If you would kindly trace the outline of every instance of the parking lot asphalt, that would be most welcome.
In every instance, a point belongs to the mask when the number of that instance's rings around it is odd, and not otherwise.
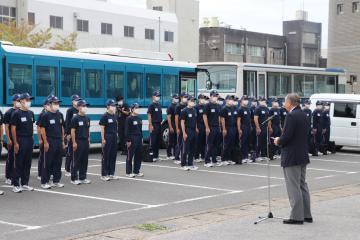
[[[201,211],[263,200],[267,199],[267,166],[265,162],[241,165],[206,168],[201,164],[197,164],[200,168],[196,171],[185,172],[171,161],[163,161],[156,163],[143,163],[142,167],[145,177],[130,179],[125,177],[125,157],[118,154],[116,174],[121,179],[108,182],[100,181],[101,159],[101,154],[96,151],[89,156],[88,178],[92,180],[92,184],[76,186],[70,184],[70,179],[64,176],[62,181],[66,186],[62,189],[42,190],[36,177],[37,173],[37,157],[33,159],[32,175],[30,185],[36,187],[34,192],[13,193],[10,187],[4,184],[4,173],[5,161],[0,161],[0,189],[5,191],[5,195],[0,197],[0,239],[62,239],[82,234],[125,226],[139,224],[158,219],[194,213]],[[345,150],[336,154],[311,158],[311,163],[308,168],[308,180],[310,191],[314,191],[351,184],[359,183],[360,167],[360,152],[352,150]],[[271,162],[271,191],[272,197],[286,197],[282,171],[279,159]]]

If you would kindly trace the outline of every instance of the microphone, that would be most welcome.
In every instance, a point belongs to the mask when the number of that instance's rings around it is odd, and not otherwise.
[[[268,118],[263,122],[262,121],[261,125],[264,125],[270,121],[276,116],[274,115]]]

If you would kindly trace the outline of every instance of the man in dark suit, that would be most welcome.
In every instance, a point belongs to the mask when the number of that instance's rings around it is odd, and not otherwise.
[[[307,142],[308,132],[303,129],[309,129],[309,122],[305,114],[300,107],[300,98],[297,94],[293,93],[286,96],[284,106],[288,112],[285,122],[283,134],[279,137],[274,139],[275,144],[282,147],[281,156],[281,165],[283,169],[287,190],[291,207],[292,208],[290,217],[291,218],[283,221],[284,224],[302,224],[305,222],[303,221],[311,223],[313,221],[310,207],[310,196],[306,180],[306,169],[308,164],[310,163],[308,153],[308,146]]]

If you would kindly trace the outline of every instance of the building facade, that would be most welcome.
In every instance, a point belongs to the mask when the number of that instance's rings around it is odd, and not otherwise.
[[[329,30],[328,38],[328,66],[346,69],[349,86],[349,91],[360,93],[360,27],[360,1],[356,0],[329,0]]]
[[[4,0],[0,0],[0,22],[16,20],[17,23],[22,22],[28,22],[35,25],[35,30],[51,28],[54,37],[51,44],[55,43],[57,35],[64,37],[73,32],[77,32],[77,48],[113,47],[148,51],[169,53],[175,60],[192,61],[196,61],[197,57],[194,58],[194,51],[180,51],[190,44],[198,46],[198,18],[199,12],[198,1],[194,0],[179,1],[169,0],[160,1],[167,6],[160,9],[154,9],[150,6],[153,1],[148,1],[148,8],[140,8],[118,5],[115,0]],[[189,6],[193,7],[194,12],[188,14],[176,11],[176,9],[182,9]],[[185,31],[190,35],[194,35],[193,39],[183,40],[184,36],[180,31]],[[193,25],[192,29],[189,25]]]

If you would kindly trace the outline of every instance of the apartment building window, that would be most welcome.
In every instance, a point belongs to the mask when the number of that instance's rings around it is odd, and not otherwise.
[[[237,43],[225,43],[225,52],[226,54],[239,55],[243,55],[244,53],[244,45]]]
[[[112,35],[112,24],[106,23],[101,23],[101,34]]]
[[[161,6],[155,6],[154,5],[153,10],[158,11],[163,11],[163,7]]]
[[[63,29],[63,17],[55,16],[50,16],[50,27],[53,28],[59,29]]]
[[[154,40],[155,38],[155,30],[153,29],[145,29],[145,39],[150,40]]]
[[[31,12],[28,12],[28,24],[31,25],[35,25],[35,13]]]
[[[129,37],[133,38],[134,36],[134,27],[130,26],[124,26],[124,35],[125,37]]]
[[[317,59],[318,51],[317,49],[307,48],[303,48],[303,63],[308,64],[315,64],[317,63]]]
[[[339,14],[343,14],[344,12],[344,4],[337,4],[337,12],[338,16]]]
[[[248,55],[249,55],[253,57],[264,57],[265,55],[265,49],[264,47],[254,46],[248,46]]]
[[[165,31],[165,41],[168,42],[174,42],[174,32],[169,31]]]
[[[88,20],[84,20],[78,19],[77,22],[77,31],[84,32],[89,32],[89,22]]]
[[[314,33],[304,33],[303,36],[303,43],[308,44],[314,44],[318,43],[316,41],[316,34]]]
[[[352,12],[355,13],[359,12],[360,8],[359,10],[360,5],[360,1],[355,1],[357,2],[353,2],[352,5]]]
[[[6,24],[12,21],[15,21],[16,19],[16,8],[12,7],[4,6],[0,5],[0,23],[4,23]]]

